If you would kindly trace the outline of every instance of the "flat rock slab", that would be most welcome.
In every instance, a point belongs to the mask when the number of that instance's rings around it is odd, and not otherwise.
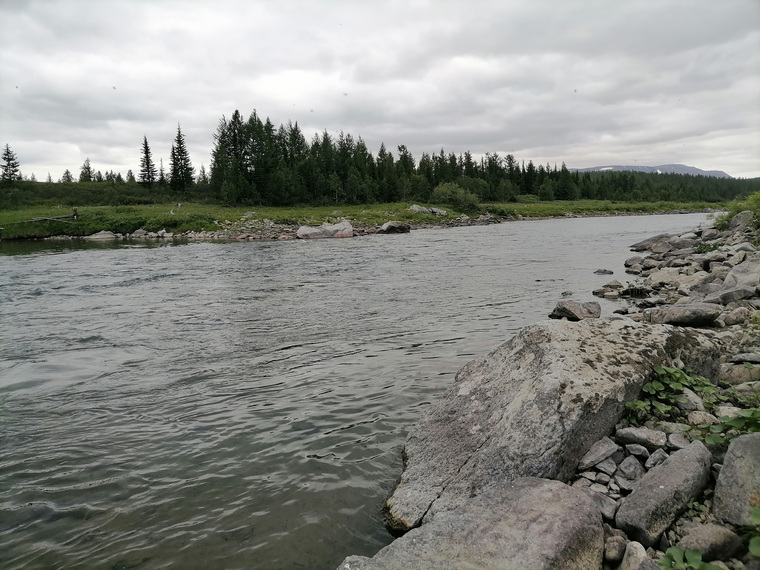
[[[299,227],[296,233],[296,237],[300,239],[340,238],[349,237],[353,237],[353,227],[349,222],[345,221],[335,224],[324,224],[318,227],[308,226],[303,226]]]
[[[685,511],[690,500],[698,496],[707,484],[709,478],[711,462],[711,452],[699,441],[695,441],[685,448],[674,453],[662,463],[653,468],[637,482],[632,493],[623,500],[616,514],[616,526],[625,532],[631,538],[647,546],[655,544],[661,535],[681,513]]]
[[[760,433],[753,433],[740,436],[733,440],[729,446],[720,474],[716,483],[715,493],[713,503],[713,514],[718,518],[724,521],[737,526],[752,526],[751,511],[753,506],[759,506],[760,498]]]
[[[601,569],[604,546],[604,533],[599,509],[585,492],[556,481],[533,478],[524,478],[491,486],[458,508],[438,515],[430,522],[408,533],[380,551],[372,559],[353,555],[344,560],[338,570],[457,569],[497,569],[506,570],[543,569],[586,570]]]
[[[405,467],[396,489],[386,503],[386,523],[393,532],[405,532],[439,512],[453,508],[493,482],[526,477],[542,477],[566,481],[574,475],[578,463],[593,444],[611,431],[625,410],[625,403],[636,398],[655,365],[669,365],[676,355],[702,375],[711,375],[717,366],[717,349],[707,334],[691,329],[646,325],[622,317],[574,322],[557,320],[540,322],[522,329],[513,339],[466,365],[456,374],[455,383],[426,413],[408,437],[403,451]]]
[[[549,317],[555,319],[567,319],[571,321],[576,321],[593,318],[599,318],[601,314],[601,307],[599,303],[594,301],[586,302],[582,303],[568,300],[559,301]]]
[[[672,305],[644,310],[643,315],[644,321],[655,324],[665,324],[696,327],[712,325],[722,312],[722,308],[718,305],[710,303],[693,303],[695,304]]]

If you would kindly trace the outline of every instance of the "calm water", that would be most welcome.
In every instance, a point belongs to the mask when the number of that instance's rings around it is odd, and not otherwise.
[[[545,317],[565,290],[578,300],[592,300],[590,291],[613,278],[626,282],[622,261],[632,255],[626,246],[655,233],[687,231],[706,221],[704,214],[538,221],[341,240],[120,247],[0,243],[0,568],[335,568],[347,554],[372,555],[391,540],[382,526],[379,508],[400,473],[400,450],[406,435],[426,406],[450,384],[458,367],[510,337],[521,326]],[[601,267],[615,270],[614,277],[592,274]],[[608,315],[617,305],[606,301],[602,311]]]

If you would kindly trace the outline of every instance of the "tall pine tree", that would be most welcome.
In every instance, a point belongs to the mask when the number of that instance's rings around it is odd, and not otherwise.
[[[146,137],[145,135],[142,147],[142,155],[140,163],[140,170],[138,180],[140,184],[149,188],[157,181],[157,171],[153,161],[151,151]]]
[[[180,125],[178,124],[177,134],[171,148],[170,159],[170,186],[175,193],[182,195],[194,184],[194,170],[191,163]]]
[[[2,172],[0,176],[0,180],[4,183],[10,183],[20,179],[19,163],[15,153],[10,148],[7,143],[2,155]]]

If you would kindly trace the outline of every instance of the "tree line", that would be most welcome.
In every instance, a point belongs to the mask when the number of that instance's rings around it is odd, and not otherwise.
[[[511,154],[488,153],[478,158],[469,153],[424,152],[417,161],[405,145],[397,146],[395,155],[382,144],[375,156],[362,139],[340,131],[335,137],[324,130],[307,141],[297,122],[275,126],[268,117],[262,120],[254,110],[246,120],[236,109],[229,119],[222,117],[214,134],[209,173],[201,166],[196,176],[179,124],[170,152],[169,170],[165,172],[162,159],[156,166],[147,138],[143,138],[137,175],[130,170],[124,179],[120,173],[94,171],[88,157],[80,168],[78,183],[105,183],[109,203],[157,202],[172,199],[194,200],[236,205],[282,206],[305,205],[340,205],[418,201],[423,203],[453,192],[469,197],[468,203],[513,201],[529,199],[546,200],[696,201],[723,202],[758,191],[758,180],[724,179],[702,176],[632,172],[571,172],[564,163],[560,166],[519,161]],[[3,155],[2,180],[6,185],[21,177],[17,158],[7,144]],[[71,189],[75,177],[67,169],[59,181]]]

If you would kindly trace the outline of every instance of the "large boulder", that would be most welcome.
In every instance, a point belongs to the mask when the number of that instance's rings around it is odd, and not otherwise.
[[[625,532],[631,538],[640,542],[645,546],[650,546],[656,543],[660,536],[687,507],[689,502],[700,494],[709,481],[711,462],[711,452],[699,441],[695,441],[685,448],[675,452],[661,464],[653,468],[638,481],[631,494],[623,500],[616,514],[616,526]]]
[[[349,221],[343,221],[335,224],[323,224],[317,227],[309,226],[303,226],[299,227],[296,233],[296,237],[300,239],[336,238],[353,237],[353,228]]]
[[[722,312],[722,306],[710,303],[694,303],[688,304],[669,305],[655,308],[647,309],[643,310],[643,317],[644,321],[655,324],[665,324],[694,327],[708,326],[712,325]]]
[[[630,246],[630,250],[638,252],[645,251],[653,251],[653,248],[659,249],[667,245],[669,240],[674,237],[672,234],[660,234],[655,236],[648,238]],[[667,249],[669,249],[669,245]]]
[[[729,231],[738,231],[743,230],[750,227],[753,223],[755,217],[753,212],[749,210],[740,212],[731,218],[729,224]]]
[[[733,267],[724,280],[724,289],[730,289],[739,287],[756,288],[760,283],[760,251],[753,254],[740,264]]]
[[[760,506],[760,432],[738,436],[730,444],[716,484],[713,505],[713,514],[724,521],[737,526],[752,526],[751,513],[753,506]]]
[[[446,510],[452,508],[495,481],[534,476],[568,481],[581,459],[596,441],[611,432],[624,410],[626,402],[636,398],[655,365],[670,365],[676,357],[703,375],[713,374],[718,365],[717,348],[707,335],[692,329],[645,325],[621,317],[617,319],[597,319],[574,322],[560,320],[540,322],[522,329],[514,338],[463,367],[456,376],[455,383],[434,405],[430,406],[419,424],[410,432],[403,451],[405,467],[397,487],[386,503],[387,525],[394,531],[404,532]]]
[[[582,491],[556,481],[532,478],[525,478],[498,483],[488,488],[456,509],[440,514],[431,522],[411,531],[380,551],[372,559],[353,555],[345,560],[338,570],[373,570],[420,569],[438,570],[467,568],[512,570],[535,569],[593,570],[602,568],[604,534],[600,512],[591,499]]]

